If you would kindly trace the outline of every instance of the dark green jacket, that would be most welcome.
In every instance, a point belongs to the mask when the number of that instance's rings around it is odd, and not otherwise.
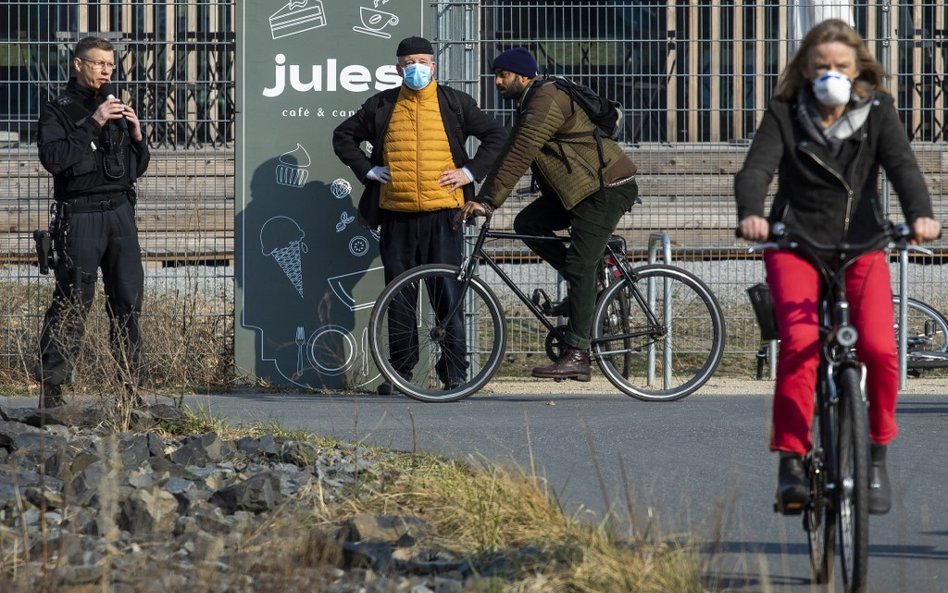
[[[603,183],[607,185],[632,177],[636,171],[636,166],[617,143],[607,138],[602,139],[604,168],[600,166],[600,158],[595,137],[591,133],[596,127],[583,110],[553,84],[543,84],[543,78],[537,78],[527,89],[520,100],[516,114],[514,127],[499,159],[481,187],[477,200],[499,207],[506,199],[524,173],[530,168],[543,193],[554,192],[568,210],[586,198],[600,190],[600,168]]]

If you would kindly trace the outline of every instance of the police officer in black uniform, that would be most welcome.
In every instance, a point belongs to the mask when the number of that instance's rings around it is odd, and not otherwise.
[[[146,171],[150,156],[136,112],[116,98],[110,85],[116,59],[113,46],[106,40],[88,36],[77,43],[71,65],[72,75],[63,94],[44,105],[39,120],[39,160],[53,176],[55,200],[51,228],[56,286],[51,304],[46,313],[40,348],[38,378],[41,382],[40,409],[63,404],[62,385],[70,380],[84,329],[84,321],[93,300],[97,271],[102,270],[113,352],[122,368],[121,377],[129,386],[140,380],[141,342],[138,319],[142,306],[144,276],[134,214],[135,182]]]

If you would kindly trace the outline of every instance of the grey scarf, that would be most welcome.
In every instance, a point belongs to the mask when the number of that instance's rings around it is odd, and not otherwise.
[[[873,101],[871,97],[864,99],[854,93],[852,100],[848,103],[842,116],[828,127],[823,127],[815,98],[804,88],[800,88],[797,94],[797,112],[798,118],[803,128],[812,141],[827,147],[833,156],[837,156],[841,148],[843,141],[853,136],[866,123]]]

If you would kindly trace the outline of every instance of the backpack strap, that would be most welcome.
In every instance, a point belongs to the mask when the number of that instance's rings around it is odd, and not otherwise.
[[[564,151],[562,141],[567,139],[592,136],[595,140],[600,164],[598,168],[598,176],[600,184],[600,189],[605,188],[604,177],[604,171],[606,164],[604,157],[602,142],[602,134],[599,128],[587,115],[593,125],[592,131],[582,132],[558,133],[554,135],[552,139],[556,142],[560,152],[560,158],[566,167],[568,173],[572,174],[572,170]],[[558,78],[545,78],[533,84],[527,91],[528,93],[533,90],[535,86],[542,86],[548,84],[554,84],[560,92],[566,94],[569,99],[575,113],[577,110],[585,112],[582,106],[578,104],[571,94],[560,85],[556,83]],[[522,104],[526,106],[527,100]]]

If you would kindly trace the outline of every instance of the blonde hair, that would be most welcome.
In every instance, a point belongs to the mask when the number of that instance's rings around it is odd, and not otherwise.
[[[814,26],[806,35],[789,63],[781,74],[776,89],[776,95],[785,100],[793,100],[799,89],[807,87],[810,81],[804,76],[803,72],[812,51],[816,46],[828,43],[838,42],[855,49],[856,63],[859,73],[857,80],[865,83],[854,85],[854,91],[860,94],[867,93],[869,89],[884,92],[885,71],[868,50],[861,36],[847,22],[837,19],[828,19]]]

